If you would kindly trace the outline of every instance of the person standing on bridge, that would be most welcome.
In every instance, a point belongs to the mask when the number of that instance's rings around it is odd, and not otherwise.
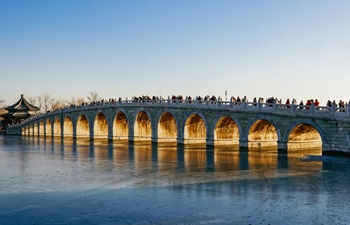
[[[289,98],[287,99],[285,105],[286,103],[286,108],[290,108],[290,102]]]
[[[306,107],[307,110],[309,110],[311,105],[311,100],[309,100],[311,99],[307,100]]]
[[[319,108],[319,103],[318,99],[315,99],[314,105],[316,108],[316,110],[320,110],[319,109],[318,106]]]
[[[300,109],[304,109],[304,105],[303,107],[304,104],[302,99],[300,103],[299,102],[299,107]]]

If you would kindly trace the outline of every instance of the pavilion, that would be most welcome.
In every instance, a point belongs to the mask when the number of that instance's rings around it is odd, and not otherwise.
[[[23,94],[22,94],[20,99],[14,104],[5,108],[8,112],[7,113],[2,115],[3,119],[4,117],[3,126],[5,127],[8,125],[16,124],[19,123],[24,120],[35,115],[37,111],[41,109],[31,104],[25,99]]]

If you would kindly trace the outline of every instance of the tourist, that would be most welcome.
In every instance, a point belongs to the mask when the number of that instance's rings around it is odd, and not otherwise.
[[[290,108],[290,102],[289,98],[287,98],[286,102],[285,105],[286,103],[286,108]]]
[[[258,98],[254,97],[253,102],[253,106],[257,106],[257,99]]]
[[[299,104],[299,109],[304,109],[304,104],[302,99],[301,102]]]
[[[319,107],[319,103],[318,99],[315,99],[314,105],[317,111],[318,110],[320,109],[317,107]]]

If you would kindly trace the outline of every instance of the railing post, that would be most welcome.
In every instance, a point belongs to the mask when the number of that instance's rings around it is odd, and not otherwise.
[[[310,108],[310,112],[313,116],[314,113],[314,111],[315,105],[314,107],[314,102],[312,102]]]
[[[292,112],[295,113],[296,109],[296,105],[294,104],[291,105],[292,109]]]
[[[261,109],[261,105],[262,107],[261,101],[261,97],[259,97],[258,102],[258,106],[259,112]]]
[[[346,117],[349,117],[350,116],[350,112],[348,103],[346,103],[345,106],[346,113]]]
[[[336,104],[335,101],[333,101],[331,109],[331,115],[334,116],[335,114],[336,109],[335,104]]]

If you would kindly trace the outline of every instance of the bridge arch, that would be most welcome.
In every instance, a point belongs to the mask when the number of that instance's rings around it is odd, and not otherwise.
[[[78,117],[76,125],[76,137],[83,138],[90,138],[90,125],[88,117],[83,113],[81,113]]]
[[[283,138],[283,142],[287,143],[287,150],[301,149],[306,148],[322,148],[324,142],[325,144],[326,142],[326,136],[324,132],[320,126],[316,123],[313,121],[309,119],[304,119],[306,120],[298,120],[293,123],[289,128]]]
[[[185,117],[183,125],[183,129],[184,135],[183,134],[185,144],[206,144],[207,138],[208,124],[205,118],[201,112],[191,112]]]
[[[63,123],[63,136],[66,137],[73,137],[73,121],[70,115],[66,115],[64,120]]]
[[[50,118],[47,118],[45,122],[45,136],[47,137],[51,137],[52,135],[52,124]]]
[[[113,139],[122,140],[128,140],[129,138],[129,121],[128,116],[125,110],[123,109],[118,109],[115,114],[113,118],[113,123],[112,127]]]
[[[23,136],[27,135],[27,132],[26,134],[27,130],[27,126],[23,126],[21,132]]]
[[[97,111],[96,115],[94,118],[93,137],[95,139],[108,139],[108,123],[107,118],[104,113],[100,110],[98,111]]]
[[[38,136],[39,128],[38,122],[34,122],[33,125],[33,134],[34,136]]]
[[[281,135],[276,123],[273,119],[268,116],[262,115],[260,115],[253,119],[249,124],[247,128],[246,135],[246,136],[248,140],[248,148],[254,149],[259,148],[257,149],[266,148],[270,149],[272,148],[277,150],[278,146],[278,141],[281,140]]]
[[[38,133],[39,131],[38,135],[40,136],[44,136],[45,134],[45,129],[43,120],[41,120],[38,122],[39,126],[39,130]]]
[[[136,114],[136,116],[134,122],[134,140],[137,141],[146,141],[151,140],[152,136],[152,130],[151,117],[148,111],[144,110],[145,109],[140,109]]]
[[[214,141],[214,145],[232,145],[239,146],[239,141],[240,137],[242,134],[242,128],[237,118],[234,116],[227,113],[223,113],[218,116],[215,120],[212,127],[210,136],[211,135],[212,136]]]
[[[54,119],[53,132],[53,136],[59,136],[60,138],[61,134],[61,124],[60,120],[58,116],[57,115]]]
[[[29,124],[28,127],[28,134],[29,136],[33,136],[34,134],[33,130],[34,128],[33,129],[34,125],[35,124]]]
[[[163,110],[158,118],[157,127],[157,132],[156,136],[158,137],[158,142],[176,142],[178,135],[178,122],[175,117],[170,111],[166,110]]]

